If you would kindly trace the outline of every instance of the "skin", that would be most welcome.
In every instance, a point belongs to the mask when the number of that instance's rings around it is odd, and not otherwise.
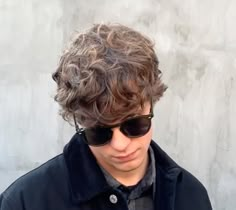
[[[89,146],[93,154],[100,165],[117,180],[121,183],[126,186],[131,186],[137,184],[144,176],[149,162],[148,151],[152,136],[152,126],[148,133],[141,137],[135,138],[131,138],[127,137],[122,133],[120,131],[118,126],[117,128],[113,128],[113,135],[111,141],[107,144],[99,147]],[[143,110],[139,113],[143,115],[149,114],[150,110],[150,103],[146,103]]]

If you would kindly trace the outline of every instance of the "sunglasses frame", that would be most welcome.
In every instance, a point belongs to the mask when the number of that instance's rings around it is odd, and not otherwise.
[[[149,127],[148,131],[144,134],[143,134],[135,136],[127,136],[122,130],[122,124],[124,124],[131,120],[137,119],[140,118],[146,118],[151,120],[154,116],[153,110],[153,106],[151,102],[150,111],[150,113],[146,115],[140,115],[132,117],[130,117],[120,123],[115,124],[110,126],[95,126],[98,128],[108,129],[111,130],[112,128],[119,127],[120,131],[126,136],[130,138],[137,138],[145,135],[150,129]],[[86,138],[85,133],[86,129],[89,129],[94,128],[96,127],[86,128],[79,128],[79,126],[76,120],[76,119],[75,115],[73,115],[76,131],[78,134],[83,136],[83,138],[82,138],[85,142],[87,144],[93,146],[101,146],[105,145],[109,143],[111,139],[110,139],[105,142],[101,144],[89,144],[87,140],[85,140]]]

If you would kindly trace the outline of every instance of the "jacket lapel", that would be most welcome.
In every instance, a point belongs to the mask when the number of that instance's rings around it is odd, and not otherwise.
[[[66,145],[63,152],[68,170],[69,179],[73,202],[77,203],[84,202],[90,199],[99,193],[106,191],[109,187],[100,168],[97,163],[87,144],[84,143],[80,135],[76,133],[72,138],[70,142]]]
[[[154,205],[156,210],[174,210],[175,201],[176,189],[176,184],[179,176],[181,176],[181,169],[164,151],[153,141],[152,140],[151,145],[154,151],[155,157],[157,175],[156,178],[156,193],[154,201]]]

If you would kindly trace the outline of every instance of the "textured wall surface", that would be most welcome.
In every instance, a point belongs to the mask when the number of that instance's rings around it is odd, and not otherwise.
[[[60,119],[57,113],[58,107],[53,100],[55,85],[51,78],[51,74],[55,68],[64,45],[73,31],[77,29],[82,30],[97,22],[119,22],[137,29],[148,35],[156,42],[156,46],[164,81],[168,84],[169,88],[165,95],[155,108],[155,117],[154,121],[155,131],[154,138],[178,163],[198,177],[204,184],[208,191],[215,210],[236,210],[236,130],[234,126],[236,122],[236,29],[235,25],[236,13],[236,1],[228,0],[207,0],[203,1],[193,0],[172,0],[122,0],[118,1],[100,0],[75,1],[43,0],[0,0],[0,191],[4,190],[15,179],[48,159],[61,152],[64,145],[75,131]]]

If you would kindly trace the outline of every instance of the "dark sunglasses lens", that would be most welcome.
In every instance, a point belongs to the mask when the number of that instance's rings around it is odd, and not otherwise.
[[[151,124],[151,119],[146,117],[139,117],[141,118],[137,118],[128,120],[121,125],[121,131],[126,135],[129,137],[138,137],[144,135],[150,130]]]
[[[97,146],[106,144],[112,137],[112,130],[108,128],[104,128],[99,127],[95,128],[91,128],[85,129],[84,133],[85,135],[85,141],[88,143],[86,144]]]

